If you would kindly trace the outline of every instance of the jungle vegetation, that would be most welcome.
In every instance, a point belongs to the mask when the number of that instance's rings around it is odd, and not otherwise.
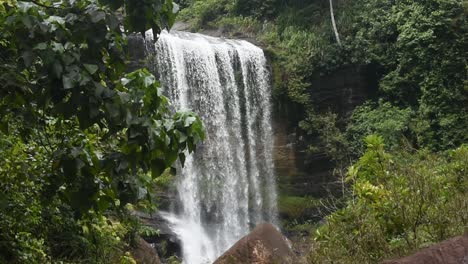
[[[195,31],[216,28],[228,36],[254,38],[265,50],[273,63],[274,98],[282,105],[287,104],[299,107],[301,116],[294,125],[302,128],[303,138],[311,153],[325,153],[335,165],[335,177],[344,184],[345,190],[339,195],[332,196],[333,210],[328,212],[321,223],[297,222],[285,224],[298,230],[308,229],[312,231],[310,251],[305,261],[311,263],[377,263],[382,260],[409,254],[420,248],[464,233],[467,227],[468,203],[467,199],[468,181],[467,159],[468,127],[468,66],[467,62],[468,32],[468,2],[457,0],[397,1],[377,0],[336,0],[332,1],[320,0],[188,0],[179,17]],[[367,100],[349,113],[343,113],[336,105],[320,106],[320,100],[315,93],[314,81],[323,76],[330,76],[350,67],[371,69],[375,79]],[[318,201],[305,197],[280,197],[280,210],[284,210],[290,215],[297,215]]]
[[[127,36],[150,29],[157,33],[173,24],[177,10],[170,0],[144,2],[103,0],[27,1],[5,0],[0,3],[0,185],[0,263],[136,263],[129,251],[141,228],[138,221],[132,214],[134,210],[154,209],[153,186],[163,173],[168,173],[176,160],[184,161],[186,151],[193,152],[197,143],[205,137],[201,121],[193,112],[169,112],[169,103],[157,81],[145,68],[127,73],[128,53]]]
[[[337,201],[337,209],[327,214],[321,223],[314,223],[309,252],[304,260],[311,263],[376,263],[384,259],[406,255],[417,249],[463,233],[468,226],[468,82],[467,78],[468,2],[460,0],[327,0],[178,0],[179,12],[171,0],[134,1],[130,0],[36,0],[30,1],[0,0],[0,263],[136,263],[129,251],[136,236],[146,231],[132,215],[133,210],[153,210],[156,205],[151,194],[156,183],[174,171],[173,165],[176,160],[185,161],[184,151],[193,151],[204,136],[202,122],[194,112],[169,112],[169,103],[154,76],[145,69],[128,72],[128,35],[152,29],[156,33],[172,26],[176,18],[189,24],[193,31],[220,27],[229,35],[256,38],[271,58],[275,100],[298,107],[301,114],[295,125],[301,128],[310,152],[323,152],[335,163],[337,178],[342,179],[345,189]],[[348,114],[340,113],[334,106],[319,108],[313,93],[313,82],[317,77],[330,75],[346,67],[367,67],[373,70],[377,80],[370,97]],[[305,198],[286,199],[286,207],[315,202]],[[300,214],[301,206],[293,213]]]

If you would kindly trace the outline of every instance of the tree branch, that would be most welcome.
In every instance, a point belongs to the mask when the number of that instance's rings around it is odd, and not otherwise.
[[[31,0],[31,2],[39,6],[50,9],[60,9],[58,8],[53,6],[49,6],[39,2],[36,0]]]
[[[329,0],[330,5],[330,9],[332,24],[336,39],[339,45],[341,46],[341,42],[340,39],[336,25],[334,14],[333,7],[333,0]]]

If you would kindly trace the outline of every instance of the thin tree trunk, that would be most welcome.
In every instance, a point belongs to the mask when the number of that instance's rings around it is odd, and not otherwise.
[[[332,23],[333,28],[336,39],[339,45],[341,46],[341,43],[338,31],[336,26],[334,14],[333,7],[333,0],[329,0],[330,6],[330,11]]]

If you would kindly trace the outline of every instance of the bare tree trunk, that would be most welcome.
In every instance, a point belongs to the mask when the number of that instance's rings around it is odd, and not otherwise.
[[[336,26],[334,14],[333,7],[333,0],[329,0],[330,6],[330,11],[332,23],[333,28],[336,39],[339,45],[341,46],[341,43],[338,31]]]

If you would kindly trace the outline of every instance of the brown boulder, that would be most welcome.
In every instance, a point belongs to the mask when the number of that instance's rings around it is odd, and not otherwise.
[[[141,238],[137,238],[133,249],[132,251],[132,255],[138,264],[161,264],[161,262],[158,255],[156,251],[151,245]]]
[[[468,233],[463,236],[459,236],[427,248],[421,250],[413,255],[396,260],[389,261],[385,261],[384,264],[468,264]]]
[[[236,264],[240,263],[245,264],[293,264],[293,254],[290,248],[288,240],[271,224],[260,224],[249,234],[240,240],[213,263],[216,264]]]

